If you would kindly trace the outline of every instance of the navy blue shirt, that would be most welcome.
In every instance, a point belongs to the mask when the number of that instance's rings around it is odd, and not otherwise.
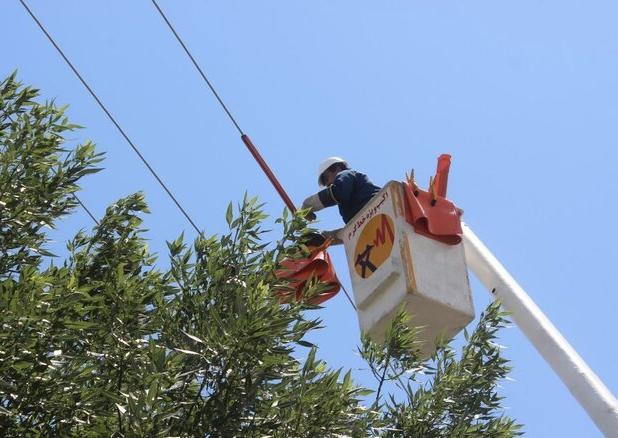
[[[341,215],[345,223],[349,222],[353,217],[357,213],[364,207],[371,198],[381,190],[381,188],[373,184],[365,174],[349,169],[338,173],[335,178],[333,184],[318,193],[320,200],[325,207],[328,207],[337,204]]]

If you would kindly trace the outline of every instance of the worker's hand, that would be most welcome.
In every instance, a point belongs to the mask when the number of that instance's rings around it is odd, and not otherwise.
[[[340,229],[332,230],[326,230],[321,233],[325,238],[329,239],[329,238],[333,240],[332,245],[338,245],[343,244],[343,240],[341,239],[341,235],[343,230],[341,227]]]
[[[311,209],[312,212],[318,211],[323,209],[324,207],[317,193],[308,197],[303,201],[301,209]]]
[[[317,219],[317,218],[314,212],[323,209],[324,207],[317,194],[313,194],[315,195],[310,196],[304,200],[302,204],[301,209],[310,209],[309,213],[305,217],[306,219],[312,221]]]

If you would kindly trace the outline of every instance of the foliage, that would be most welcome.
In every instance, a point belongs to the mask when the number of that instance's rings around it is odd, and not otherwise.
[[[275,436],[464,436],[484,433],[510,437],[516,430],[513,421],[497,415],[500,399],[495,393],[496,382],[509,370],[492,341],[503,320],[496,306],[491,307],[457,360],[448,345],[438,350],[433,380],[421,387],[414,382],[415,371],[431,372],[431,366],[417,358],[415,337],[402,314],[396,319],[384,346],[364,339],[362,353],[379,382],[374,404],[366,408],[371,391],[354,385],[350,371],[333,370],[317,357],[317,348],[305,340],[308,333],[319,328],[320,320],[308,317],[315,308],[296,301],[282,306],[273,293],[287,287],[272,273],[284,257],[302,257],[307,224],[301,214],[281,217],[282,238],[273,245],[265,243],[262,206],[246,195],[236,211],[230,206],[226,215],[230,231],[220,236],[199,236],[191,245],[182,236],[169,243],[169,267],[158,269],[142,235],[142,216],[148,212],[142,193],[133,194],[111,205],[92,233],[81,231],[67,244],[68,256],[60,265],[43,263],[51,257],[45,249],[46,236],[43,227],[74,210],[78,179],[94,171],[100,158],[89,141],[70,152],[63,150],[63,133],[77,128],[64,118],[62,108],[34,102],[37,91],[16,83],[14,74],[0,84],[0,229],[0,432],[4,436]],[[413,371],[403,388],[407,400],[381,403],[382,384],[389,379],[399,381]],[[305,294],[315,294],[324,286],[310,281]]]
[[[30,87],[20,87],[13,74],[0,83],[0,277],[19,273],[23,265],[33,266],[40,259],[37,255],[49,255],[43,247],[45,237],[42,230],[45,226],[52,227],[56,219],[69,213],[78,201],[71,195],[78,190],[77,181],[86,174],[99,171],[94,166],[102,157],[94,152],[94,146],[90,141],[80,145],[67,155],[62,156],[63,132],[74,130],[78,126],[69,123],[64,114],[64,108],[56,108],[53,103],[38,104],[32,100],[39,91]]]
[[[500,352],[501,347],[495,342],[498,329],[506,323],[505,314],[500,311],[499,302],[494,302],[482,314],[476,330],[470,335],[465,331],[466,342],[458,360],[452,347],[446,343],[441,343],[432,357],[423,361],[415,338],[419,328],[410,327],[408,315],[401,309],[395,318],[383,344],[377,344],[364,336],[362,352],[379,384],[374,405],[378,406],[380,402],[380,389],[386,381],[396,381],[404,397],[400,402],[391,394],[387,403],[380,407],[382,414],[380,434],[386,436],[417,437],[469,437],[484,436],[501,437],[518,435],[519,425],[501,413],[500,398],[496,390],[497,383],[506,377],[510,369]]]

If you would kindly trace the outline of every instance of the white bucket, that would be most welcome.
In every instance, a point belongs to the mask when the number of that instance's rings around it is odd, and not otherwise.
[[[465,260],[463,244],[449,245],[418,234],[405,218],[404,196],[402,184],[392,180],[347,224],[342,233],[358,314],[360,330],[379,342],[384,339],[385,331],[402,304],[412,317],[410,325],[423,327],[420,337],[423,344],[421,351],[424,356],[430,356],[435,350],[435,338],[440,335],[449,340],[475,318]]]

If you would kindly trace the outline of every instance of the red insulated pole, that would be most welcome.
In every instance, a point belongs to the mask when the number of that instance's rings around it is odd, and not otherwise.
[[[295,212],[296,208],[291,200],[279,182],[274,174],[264,160],[260,154],[257,149],[253,144],[250,138],[246,134],[242,134],[241,138],[243,142],[246,146],[266,175],[282,199],[287,207],[291,212]]]
[[[241,135],[241,138],[255,159],[266,174],[273,185],[286,205],[292,212],[296,211],[295,206],[282,187],[251,141],[249,137],[245,135],[236,121],[199,65],[185,44],[155,0],[152,0],[152,2],[174,35],[213,94],[236,128]]]

